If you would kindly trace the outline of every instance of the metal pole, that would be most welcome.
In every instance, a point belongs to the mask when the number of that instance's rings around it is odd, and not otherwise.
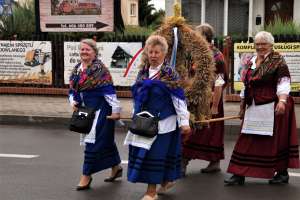
[[[228,35],[228,0],[224,0],[224,30],[223,35],[226,36]]]
[[[40,26],[40,13],[39,0],[35,0],[35,26],[36,24],[35,29],[36,27],[35,31],[36,35],[40,35],[41,31]]]
[[[205,23],[206,19],[205,20],[206,14],[206,0],[202,0],[201,3],[201,24]]]
[[[252,26],[253,28],[253,0],[249,0],[249,14],[248,18],[249,16],[248,23],[248,37],[252,37],[253,31]]]

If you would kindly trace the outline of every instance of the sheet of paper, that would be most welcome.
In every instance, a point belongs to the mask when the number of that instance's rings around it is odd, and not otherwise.
[[[273,135],[274,121],[274,102],[262,105],[255,105],[253,101],[253,103],[251,106],[246,109],[244,119],[243,127],[241,132],[245,134],[249,134],[266,135],[271,136]]]

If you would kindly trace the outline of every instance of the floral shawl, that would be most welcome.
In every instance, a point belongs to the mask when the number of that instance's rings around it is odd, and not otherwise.
[[[282,55],[281,55],[277,52],[272,51],[264,60],[260,65],[261,66],[252,71],[252,79],[253,81],[262,79],[267,76],[270,75],[274,75],[277,71],[277,78],[279,79],[285,76],[291,77],[290,76],[290,75],[285,61]]]
[[[180,87],[180,79],[179,75],[175,69],[170,66],[165,62],[161,67],[161,68],[157,77],[159,78],[156,78],[163,82],[169,87],[172,88],[176,88]],[[138,82],[144,80],[149,79],[149,70],[150,66],[144,66],[139,72],[137,76],[136,82]]]
[[[92,89],[98,87],[104,86],[113,85],[112,77],[111,76],[109,71],[99,59],[95,59],[90,66],[88,66],[86,70],[81,71],[80,68],[81,63],[77,64],[73,70],[70,77],[70,88],[71,90],[75,90],[77,92],[84,90]]]
[[[222,78],[224,79],[225,83],[223,87],[227,87],[226,86],[228,82],[228,71],[225,63],[225,59],[224,56],[221,51],[214,46],[215,45],[210,45],[210,49],[212,50],[213,55],[213,59],[215,63],[216,70],[215,73],[218,74],[220,73],[224,75],[223,76]]]
[[[135,103],[140,104],[144,103],[148,99],[149,95],[148,95],[150,87],[155,86],[159,87],[162,89],[166,92],[175,96],[180,99],[185,100],[185,97],[183,89],[181,88],[179,83],[180,79],[179,75],[178,74],[175,69],[165,63],[162,66],[155,79],[149,79],[149,66],[146,66],[142,68],[138,74],[137,79],[135,83],[132,87],[132,92]]]

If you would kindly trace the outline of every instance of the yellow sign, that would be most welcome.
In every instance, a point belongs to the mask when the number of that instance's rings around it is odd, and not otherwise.
[[[300,43],[275,43],[273,47],[273,48],[275,51],[284,52],[289,52],[300,51]],[[244,52],[255,52],[255,50],[254,43],[235,43],[234,46],[234,51],[239,53]]]
[[[291,77],[291,91],[297,92],[300,91],[300,43],[275,43],[273,46],[274,51],[278,51],[284,58],[288,66]],[[239,91],[243,88],[243,84],[241,81],[243,74],[247,61],[253,57],[256,53],[255,47],[253,43],[235,43],[234,46],[234,90]]]

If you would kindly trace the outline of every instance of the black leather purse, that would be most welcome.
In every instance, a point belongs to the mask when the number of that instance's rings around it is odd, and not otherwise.
[[[159,121],[158,117],[153,116],[152,114],[147,111],[143,111],[133,116],[131,124],[129,125],[129,129],[132,133],[137,135],[146,137],[150,138],[155,137],[158,133],[158,121]]]
[[[78,107],[77,111],[74,111],[71,118],[69,125],[69,130],[80,133],[84,134],[88,134],[90,131],[92,127],[95,116],[95,110],[92,108],[82,107]]]

